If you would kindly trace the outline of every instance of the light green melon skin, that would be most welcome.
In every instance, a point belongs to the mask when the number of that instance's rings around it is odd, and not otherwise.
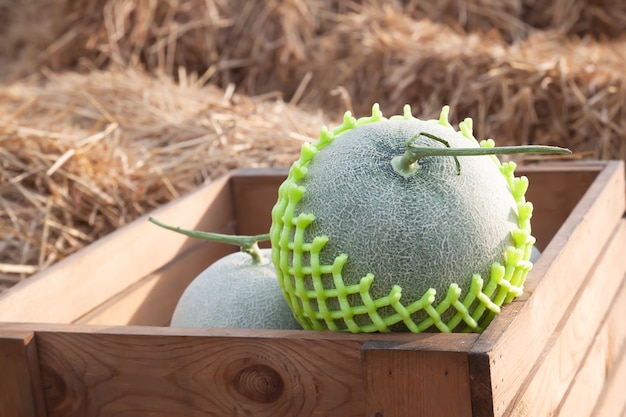
[[[404,154],[406,141],[422,131],[448,141],[452,147],[479,147],[471,132],[471,119],[459,124],[462,132],[456,132],[446,120],[447,109],[443,108],[440,120],[425,121],[413,118],[407,105],[404,115],[385,119],[375,105],[371,118],[354,119],[347,112],[342,125],[330,131],[323,129],[318,142],[303,147],[300,159],[293,164],[288,177],[279,190],[279,198],[272,212],[271,236],[273,261],[277,268],[279,281],[297,318],[305,328],[359,331],[384,331],[397,330],[482,331],[502,305],[521,294],[524,280],[533,263],[529,262],[534,241],[530,231],[531,204],[524,200],[527,178],[514,178],[515,163],[501,164],[495,156],[459,157],[462,174],[458,175],[454,157],[427,157],[420,161],[420,171],[407,178],[393,171],[391,158]],[[443,146],[440,142],[421,136],[414,145]],[[488,141],[479,146],[494,146]]]
[[[414,119],[378,122],[358,127],[343,134],[317,154],[308,165],[308,173],[300,183],[307,190],[296,208],[296,213],[313,213],[316,219],[305,230],[305,241],[312,241],[315,236],[328,235],[329,241],[320,254],[321,263],[330,264],[341,253],[348,254],[348,261],[341,272],[346,284],[355,284],[369,272],[375,276],[370,292],[373,298],[385,297],[395,284],[402,287],[402,299],[417,300],[431,287],[437,291],[436,304],[443,299],[451,283],[457,283],[466,294],[474,272],[487,278],[493,262],[502,262],[504,248],[513,245],[511,231],[518,228],[516,203],[503,176],[490,156],[460,157],[461,175],[457,175],[453,157],[429,157],[420,161],[421,170],[406,179],[392,169],[391,158],[404,153],[406,141],[420,132],[427,132],[447,141],[451,147],[476,147],[480,146],[451,128],[427,121]],[[419,146],[445,146],[422,135],[415,144]]]
[[[237,328],[294,329],[301,329],[290,308],[277,281],[274,267],[271,262],[261,265],[255,264],[249,254],[239,252],[225,256],[214,263],[197,276],[184,291],[176,306],[170,325],[174,327]],[[262,255],[269,260],[271,255],[271,249],[261,249]]]

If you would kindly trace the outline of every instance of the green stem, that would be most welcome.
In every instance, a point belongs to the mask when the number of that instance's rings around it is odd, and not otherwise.
[[[222,243],[230,244],[239,246],[242,252],[244,252],[250,255],[255,263],[261,265],[266,263],[269,261],[263,257],[258,246],[258,242],[270,240],[269,234],[255,235],[231,235],[191,230],[181,228],[168,225],[159,221],[152,217],[149,217],[149,221],[161,227],[190,237]]]
[[[419,162],[422,158],[432,156],[450,156],[454,157],[457,168],[457,174],[460,175],[461,169],[457,156],[474,156],[489,155],[512,154],[530,153],[537,154],[569,154],[573,153],[569,149],[553,146],[537,145],[515,146],[491,147],[453,148],[449,146],[448,142],[426,132],[422,132],[407,141],[405,154],[394,157],[391,162],[394,170],[404,177],[409,177],[419,170]],[[434,147],[416,146],[412,144],[420,135],[428,137],[446,145],[446,147]]]

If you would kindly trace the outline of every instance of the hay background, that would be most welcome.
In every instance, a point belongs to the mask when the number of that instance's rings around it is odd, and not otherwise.
[[[499,144],[538,143],[566,146],[576,151],[576,157],[626,159],[626,3],[607,0],[557,0],[548,5],[537,0],[445,0],[430,2],[423,0],[306,0],[205,0],[40,0],[0,0],[0,287],[4,289],[46,267],[144,213],[235,167],[288,165],[295,158],[303,140],[313,140],[321,124],[335,124],[346,108],[361,116],[367,114],[373,102],[380,102],[385,114],[397,113],[409,102],[416,117],[435,117],[444,103],[452,106],[451,121],[473,117],[476,137],[494,137]]]

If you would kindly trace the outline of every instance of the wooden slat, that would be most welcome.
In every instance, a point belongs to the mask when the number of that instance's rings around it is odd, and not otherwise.
[[[99,416],[122,415],[220,416],[233,415],[275,416],[291,415],[304,416],[320,415],[363,416],[365,408],[365,393],[361,347],[369,340],[385,341],[395,346],[405,345],[417,351],[418,346],[428,352],[444,351],[461,352],[474,341],[477,335],[419,335],[404,333],[369,335],[356,335],[338,332],[256,330],[253,337],[247,329],[183,329],[140,326],[122,326],[118,327],[41,324],[0,324],[0,332],[33,328],[36,333],[48,416]]]
[[[473,413],[480,416],[502,416],[533,368],[592,266],[624,213],[626,207],[623,162],[613,161],[607,164],[545,250],[528,277],[526,287],[533,294],[525,301],[511,303],[490,325],[482,334],[470,352],[470,374],[476,383],[472,384]],[[532,341],[527,340],[532,334]]]
[[[564,397],[556,415],[564,417],[577,416],[587,416],[591,417],[604,416],[619,416],[620,409],[626,405],[626,366],[622,365],[626,351],[626,327],[623,320],[626,316],[626,275],[623,275],[621,287],[611,303],[607,318],[603,323],[596,335],[583,364],[577,373],[574,382]],[[598,410],[593,411],[596,402]]]
[[[567,313],[552,335],[542,355],[505,413],[512,417],[525,417],[554,415],[562,399],[566,394],[576,375],[578,370],[594,340],[597,331],[607,312],[614,307],[610,301],[622,283],[626,268],[624,257],[626,245],[626,220],[622,219],[619,226],[609,242],[603,249],[600,257],[568,309]],[[589,394],[578,399],[581,408],[585,405],[592,409],[596,398]],[[582,416],[587,414],[575,414]]]
[[[104,335],[82,335],[57,333],[40,335],[42,361],[46,366],[42,379],[50,387],[46,392],[49,417],[132,415],[140,409],[142,415],[209,416],[253,415],[258,416],[308,416],[314,413],[358,416],[364,400],[360,367],[359,344],[353,341],[317,343],[295,339],[252,339],[223,337],[147,337]]]
[[[221,257],[238,249],[234,246],[198,241],[196,245],[154,273],[147,276],[110,299],[74,322],[80,324],[145,325],[168,325],[176,303],[191,280],[212,263]],[[276,201],[277,189],[287,175],[287,169],[241,169],[231,173],[230,184],[234,222],[226,227],[215,231],[220,233],[256,235],[268,232],[271,219],[271,210]],[[269,242],[261,242],[261,246],[269,246]]]
[[[111,298],[73,323],[80,324],[137,325],[162,326],[169,325],[174,309],[184,290],[195,277],[213,262],[222,257],[238,249],[232,246],[202,241],[164,267],[149,275],[120,293]],[[233,233],[232,228],[218,231],[222,233]]]
[[[46,417],[46,412],[37,358],[37,351],[33,332],[26,330],[21,331],[0,331],[0,416],[7,417],[13,416],[20,417]]]
[[[520,167],[516,174],[524,175],[528,177],[530,185],[526,194],[527,200],[533,203],[534,207],[532,222],[532,231],[537,240],[536,246],[543,251],[590,186],[606,163],[594,163],[592,164],[561,164],[550,167],[543,164],[536,167]]]
[[[393,344],[377,341],[367,342],[363,348],[363,365],[366,390],[366,405],[365,416],[372,417],[380,416],[391,417],[419,416],[440,417],[472,417],[468,357],[467,348],[477,335],[467,335],[469,344],[458,346],[456,351],[451,349],[454,345],[443,345],[431,351],[421,348],[412,348],[411,344]]]
[[[196,240],[161,228],[147,221],[145,216],[81,250],[22,283],[0,294],[0,321],[49,322],[69,323],[89,312],[94,308],[167,263],[194,244]],[[154,211],[153,215],[163,221],[186,228],[196,228],[204,230],[217,230],[234,221],[228,184],[230,179],[226,176]]]
[[[237,234],[254,235],[268,233],[271,222],[271,211],[278,198],[278,188],[287,176],[288,170],[275,168],[268,169],[242,169],[235,172],[231,180],[235,215],[237,226]],[[269,243],[265,242],[260,246],[269,247]]]

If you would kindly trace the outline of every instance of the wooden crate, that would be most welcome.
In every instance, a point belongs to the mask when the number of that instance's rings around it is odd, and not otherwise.
[[[624,163],[609,161],[536,166],[517,170],[530,178],[531,186],[526,197],[536,205],[532,228],[543,254],[529,275],[525,295],[505,307],[483,334],[354,334],[329,332],[225,329],[186,329],[166,327],[178,297],[193,277],[214,260],[232,251],[232,247],[190,239],[157,227],[142,218],[0,295],[0,416],[318,416],[404,417],[409,416],[623,416],[625,412],[626,351],[626,239]],[[241,170],[217,180],[151,214],[162,220],[182,227],[229,233],[256,234],[268,231],[270,211],[286,170]]]

